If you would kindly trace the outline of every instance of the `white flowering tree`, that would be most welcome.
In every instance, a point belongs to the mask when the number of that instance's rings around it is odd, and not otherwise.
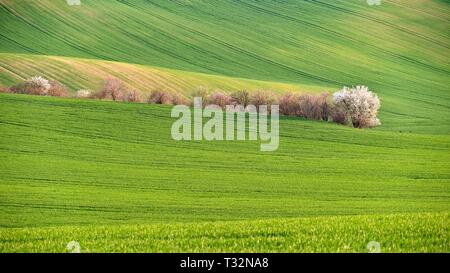
[[[334,93],[333,96],[333,100],[334,112],[333,117],[336,122],[343,123],[350,123],[353,127],[360,128],[374,127],[381,124],[377,116],[380,105],[380,101],[377,95],[369,90],[367,86],[357,86],[352,88],[345,87],[341,90]]]
[[[28,92],[30,93],[40,95],[46,95],[50,89],[52,87],[51,86],[50,82],[46,79],[40,76],[34,76],[27,80],[26,83],[27,88],[32,90]]]

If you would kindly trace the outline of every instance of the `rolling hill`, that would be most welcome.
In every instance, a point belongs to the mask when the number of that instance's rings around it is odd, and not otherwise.
[[[163,90],[174,91],[189,96],[193,90],[200,87],[224,89],[230,91],[246,89],[270,89],[278,92],[289,91],[320,91],[319,87],[296,84],[289,84],[236,78],[161,68],[108,61],[83,59],[49,56],[9,54],[1,54],[3,72],[1,76],[5,85],[12,85],[18,81],[27,79],[30,75],[39,75],[43,74],[52,79],[61,79],[73,91],[83,89],[97,90],[108,76],[122,79],[129,86],[137,89],[145,94],[155,90]]]
[[[241,89],[271,89],[277,91],[335,91],[345,85],[366,84],[382,99],[381,126],[370,130],[360,130],[329,123],[282,116],[280,127],[280,149],[273,153],[259,153],[259,142],[176,142],[170,136],[170,106],[4,94],[0,95],[0,252],[63,251],[70,240],[79,240],[85,251],[276,251],[361,252],[371,240],[380,241],[384,251],[419,251],[448,252],[450,236],[450,65],[450,2],[440,0],[386,0],[379,6],[368,6],[365,0],[333,1],[271,1],[267,0],[219,1],[185,0],[159,1],[129,0],[81,0],[81,6],[70,6],[64,1],[0,0],[0,85],[9,86],[36,74],[63,82],[74,92],[79,89],[95,89],[107,76],[115,76],[145,93],[160,88],[189,94],[194,87],[205,86],[231,91]]]
[[[163,1],[124,1],[86,0],[79,6],[69,6],[64,0],[24,1],[0,0],[0,52],[10,54],[1,56],[1,84],[8,85],[35,74],[37,69],[23,69],[22,63],[33,63],[37,55],[91,59],[149,66],[153,69],[166,68],[180,71],[180,81],[188,81],[180,88],[188,93],[194,85],[228,88],[232,85],[209,80],[209,76],[201,77],[183,76],[185,71],[243,79],[282,83],[273,85],[273,90],[293,85],[301,90],[336,90],[344,85],[366,84],[382,96],[383,106],[381,114],[384,129],[444,133],[450,133],[450,99],[448,88],[450,81],[449,56],[450,52],[449,5],[447,1],[385,1],[379,6],[370,6],[363,0],[339,1],[285,1],[281,4],[276,1],[193,1],[185,0]],[[80,66],[81,59],[64,59],[67,67],[61,66],[60,59],[52,58],[40,66],[39,73],[51,77],[60,75],[60,80],[73,88],[93,88],[98,82],[99,75],[110,74],[121,76],[130,82],[129,75],[125,76],[121,73],[123,64],[114,68],[96,67],[97,73],[91,73],[92,62]],[[163,85],[173,88],[173,78],[164,78],[156,87]],[[239,83],[235,87],[257,88],[262,85]],[[145,81],[145,85],[160,80],[156,77]],[[14,63],[14,54],[26,54],[17,57],[18,61]],[[149,87],[135,84],[146,91]]]
[[[258,232],[270,232],[270,227],[288,218],[330,216],[421,213],[434,212],[441,223],[437,228],[448,237],[450,194],[449,187],[450,167],[450,136],[387,132],[372,130],[357,130],[337,125],[294,118],[281,118],[280,147],[275,153],[259,153],[259,142],[240,141],[234,142],[201,141],[193,142],[177,142],[170,137],[170,128],[174,120],[170,116],[171,107],[163,106],[0,94],[0,115],[1,171],[0,195],[1,221],[0,242],[12,248],[1,248],[19,251],[43,248],[39,241],[40,236],[60,236],[41,250],[59,251],[66,246],[56,244],[67,238],[71,238],[72,229],[79,231],[80,239],[96,235],[88,230],[99,228],[98,232],[113,232],[116,226],[134,229],[136,225],[158,224],[148,229],[174,225],[174,233],[192,227],[193,231],[208,237],[208,229],[189,224],[185,226],[175,224],[241,220],[240,225],[252,227],[256,220],[269,220],[269,227],[261,224]],[[407,251],[411,248],[396,247],[394,241],[435,251],[448,251],[448,244],[443,244],[442,239],[429,245],[419,240],[407,243],[406,238],[425,236],[420,232],[408,235],[399,230],[394,233],[384,233],[378,240],[389,241],[393,251]],[[135,243],[119,234],[107,244],[133,248]],[[422,217],[407,216],[397,219],[413,226],[420,226]],[[323,236],[337,228],[336,224],[348,218],[338,218],[320,232]],[[372,225],[363,225],[360,232],[371,234],[375,232]],[[11,236],[22,238],[23,231],[30,236],[25,241],[19,239],[10,244]],[[325,243],[317,248],[327,251],[338,245]],[[108,250],[100,240],[92,250]],[[237,229],[230,223],[224,225],[224,231]],[[287,243],[277,247],[285,252],[290,249]],[[216,251],[223,249],[234,250],[218,243]],[[139,250],[153,251],[150,245]],[[362,248],[352,248],[347,251],[360,251]],[[161,250],[170,249],[160,244]]]

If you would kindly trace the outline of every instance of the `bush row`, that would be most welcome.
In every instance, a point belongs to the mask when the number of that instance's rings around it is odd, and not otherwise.
[[[357,86],[353,88],[345,87],[332,95],[326,92],[319,94],[298,94],[289,92],[279,96],[270,91],[261,90],[250,93],[244,90],[234,92],[230,94],[220,90],[210,92],[207,88],[199,87],[192,93],[192,97],[202,97],[204,106],[213,104],[225,109],[225,105],[241,105],[245,107],[253,104],[258,110],[261,105],[279,105],[280,113],[284,115],[301,117],[309,119],[334,122],[359,128],[375,127],[380,124],[377,114],[380,107],[380,102],[377,95],[364,86]],[[163,90],[154,90],[148,97],[144,98],[139,91],[128,87],[121,80],[114,78],[107,78],[98,91],[78,90],[75,97],[130,102],[143,102],[155,104],[176,105],[192,105],[193,101],[179,94]],[[50,81],[37,75],[24,82],[9,88],[1,87],[0,92],[5,92],[34,95],[68,97],[70,93],[64,85],[57,81]]]

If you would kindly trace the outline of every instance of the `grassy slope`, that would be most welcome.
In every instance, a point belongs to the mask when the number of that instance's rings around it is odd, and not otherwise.
[[[138,72],[136,76],[120,75],[130,82],[136,77],[146,86],[146,81],[167,84],[171,88],[183,88],[205,83],[224,88],[238,84],[250,88],[266,87],[337,88],[344,84],[367,83],[380,94],[383,101],[381,130],[356,130],[335,125],[288,118],[282,120],[280,149],[274,154],[260,154],[259,143],[175,142],[170,139],[169,107],[6,95],[0,94],[0,224],[1,251],[59,251],[71,226],[90,225],[74,235],[85,238],[109,232],[96,225],[125,224],[108,247],[99,240],[87,247],[94,251],[112,251],[122,244],[132,250],[151,251],[155,248],[139,246],[131,239],[123,241],[123,234],[140,228],[132,225],[145,223],[144,233],[161,230],[160,223],[189,222],[242,219],[242,224],[195,225],[172,226],[175,232],[198,230],[200,238],[212,228],[224,233],[257,224],[248,220],[279,218],[258,225],[283,226],[273,232],[285,233],[300,221],[308,227],[322,227],[324,243],[318,251],[344,251],[345,242],[355,240],[347,251],[360,251],[363,244],[357,234],[374,231],[369,224],[335,245],[323,234],[345,234],[354,224],[338,225],[343,218],[335,218],[328,229],[325,219],[288,220],[293,217],[370,214],[436,212],[435,216],[387,216],[392,251],[448,251],[448,216],[449,204],[450,158],[450,127],[448,2],[442,1],[383,1],[383,6],[372,8],[359,1],[287,1],[281,6],[272,1],[221,1],[212,5],[210,1],[82,1],[82,7],[69,7],[62,1],[0,1],[0,53],[0,83],[8,84],[41,70],[59,76],[73,88],[98,84],[100,75],[123,71]],[[268,240],[267,250],[307,251],[314,245],[297,247],[291,243],[299,238],[319,238],[306,235],[310,229],[287,235],[286,244]],[[204,240],[198,239],[191,244],[174,246],[169,241],[153,247],[168,251],[206,250]],[[233,248],[212,235],[213,250],[263,250],[245,242],[251,235],[237,241],[242,247]],[[53,236],[48,234],[48,226],[66,226]],[[376,217],[354,218],[360,224]],[[401,228],[409,225],[411,233],[402,233]],[[65,56],[69,58],[40,56],[36,55]],[[28,227],[42,227],[29,232]]]
[[[223,89],[227,91],[245,89],[249,90],[260,89],[270,89],[278,91],[322,91],[322,88],[297,84],[288,84],[244,79],[191,72],[115,62],[72,58],[51,56],[11,54],[0,54],[1,63],[0,70],[0,80],[4,85],[9,86],[26,79],[33,75],[41,75],[49,79],[57,79],[65,83],[72,92],[81,89],[97,90],[106,77],[115,77],[123,79],[130,87],[138,89],[144,94],[156,89],[162,89],[179,92],[189,96],[194,89],[200,86]]]
[[[438,214],[435,219],[422,216],[383,218],[387,230],[377,230],[367,219],[377,220],[373,217],[349,219],[339,218],[316,220],[289,220],[284,218],[347,215],[434,212],[449,211],[450,190],[449,185],[450,171],[449,136],[407,134],[367,130],[356,130],[337,125],[286,118],[282,119],[280,149],[273,154],[259,153],[259,142],[175,142],[170,137],[170,107],[0,94],[0,166],[2,181],[0,185],[0,226],[7,228],[0,231],[1,251],[63,251],[61,243],[77,238],[91,251],[189,251],[255,250],[278,251],[359,251],[372,234],[389,246],[389,251],[448,251],[448,214]],[[153,237],[164,238],[166,233],[158,234],[162,227],[175,233],[175,242],[161,241],[152,245],[144,244]],[[230,239],[219,239],[227,232],[235,233],[247,226],[247,233],[236,240],[236,246],[230,246]],[[172,223],[226,220],[242,219],[242,223],[193,224],[172,226]],[[316,238],[321,243],[290,244],[299,239]],[[251,243],[253,236],[263,236],[267,232],[273,235],[259,243]],[[319,228],[317,237],[305,232],[312,226]],[[340,242],[330,243],[337,233],[345,236]],[[101,238],[110,231],[114,234],[106,244]],[[124,239],[123,234],[137,230],[135,237]],[[192,241],[184,236],[186,231],[199,238]],[[127,225],[120,229],[100,227],[106,225]],[[150,223],[166,223],[173,227],[157,225],[146,226]],[[276,218],[267,222],[256,223],[249,221]],[[297,230],[291,228],[298,224],[306,225]],[[72,231],[72,226],[88,226]],[[147,231],[147,239],[138,243]],[[207,233],[218,228],[218,234]],[[146,224],[142,228],[134,224]]]
[[[381,95],[383,102],[382,117],[384,129],[419,132],[450,133],[450,98],[448,90],[450,72],[448,66],[449,46],[449,4],[444,1],[384,1],[382,6],[370,7],[362,0],[340,1],[286,1],[281,4],[271,1],[222,1],[215,3],[208,1],[95,1],[85,0],[80,7],[70,7],[63,1],[12,1],[0,0],[0,15],[1,25],[0,52],[64,56],[109,60],[189,71],[274,82],[280,82],[325,88],[364,83],[368,85]]]
[[[1,159],[2,181],[0,187],[2,215],[0,225],[4,227],[121,223],[134,223],[238,219],[254,219],[280,217],[407,212],[445,211],[449,209],[450,147],[449,136],[404,134],[369,130],[356,130],[338,125],[284,118],[281,123],[281,140],[279,150],[273,153],[259,153],[259,142],[176,142],[170,138],[170,128],[173,121],[170,117],[170,107],[34,97],[15,95],[1,95]]]
[[[80,242],[80,252],[227,252],[368,252],[367,244],[375,240],[380,243],[380,252],[450,252],[449,227],[450,218],[448,213],[419,214],[327,217],[279,219],[252,221],[241,221],[206,223],[176,224],[161,224],[83,227],[82,226],[21,229],[0,229],[0,252],[67,252],[66,246],[72,239]]]

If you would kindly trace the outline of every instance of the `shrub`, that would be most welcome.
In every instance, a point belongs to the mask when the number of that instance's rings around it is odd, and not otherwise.
[[[174,97],[170,92],[166,91],[158,90],[154,90],[150,95],[147,101],[148,103],[159,104],[164,104],[169,105],[174,103]]]
[[[114,101],[124,100],[125,96],[127,92],[127,89],[124,83],[120,80],[116,78],[109,78],[104,81],[103,85],[99,91],[93,95],[93,98],[102,99],[110,99]]]
[[[250,95],[248,91],[244,90],[240,90],[240,91],[235,92],[231,95],[232,101],[233,104],[237,105],[241,105],[245,107],[250,103]]]
[[[51,86],[50,82],[46,79],[40,76],[35,76],[26,81],[26,85],[30,93],[30,94],[43,95],[47,95],[48,91],[50,90]]]
[[[215,92],[209,96],[207,100],[208,104],[216,105],[223,109],[225,109],[226,105],[231,105],[232,103],[232,97],[229,95],[225,93],[220,91],[217,91]]]
[[[312,119],[314,115],[313,112],[313,99],[314,101],[313,95],[309,94],[301,94],[298,99],[299,105],[299,110],[298,115],[305,118],[310,119]]]
[[[323,120],[327,121],[330,114],[330,106],[328,102],[328,93],[324,93],[319,95],[311,94],[303,94],[299,96],[299,110],[298,115],[308,119]]]
[[[285,93],[280,97],[279,101],[279,105],[280,113],[284,115],[293,116],[299,115],[300,111],[299,106],[299,96],[295,94],[291,93]]]
[[[86,90],[82,89],[83,90],[78,90],[76,93],[76,97],[79,98],[90,98],[92,96],[92,92],[90,90]]]
[[[50,82],[50,88],[47,93],[48,96],[63,97],[67,97],[69,96],[69,92],[67,88],[62,84],[59,82],[55,80],[54,80]]]
[[[332,113],[331,117],[333,121],[339,124],[346,125],[350,124],[347,116],[344,112],[339,110],[339,109],[334,108],[332,112]]]
[[[10,89],[6,87],[0,86],[0,93],[10,93]]]
[[[321,120],[326,121],[328,121],[332,112],[332,105],[330,100],[330,94],[327,92],[323,92],[323,93],[319,95],[318,101],[320,110]]]
[[[209,91],[206,87],[199,87],[195,89],[191,94],[193,98],[197,97],[201,97],[202,99],[203,107],[205,107],[207,105],[208,101],[208,97],[210,92]]]
[[[353,88],[345,87],[341,90],[333,94],[333,104],[334,108],[333,119],[337,122],[342,123],[342,119],[345,120],[344,124],[348,122],[354,127],[359,128],[363,128],[372,127],[380,125],[380,122],[377,116],[378,111],[380,107],[380,102],[378,96],[372,92],[365,86],[357,86]]]
[[[291,93],[287,93],[281,96],[279,100],[280,112],[285,115],[296,116],[305,117],[303,118],[311,119],[328,121],[329,117],[331,113],[331,106],[328,99],[329,94],[325,92],[319,95],[315,94],[304,94],[298,95]]]
[[[138,91],[136,90],[130,90],[126,95],[124,100],[128,102],[135,103],[142,102],[141,97]]]
[[[10,88],[10,92],[12,93],[23,94],[27,94],[26,89],[26,83],[24,82],[17,84],[11,87]]]
[[[272,92],[268,91],[258,90],[260,91],[256,91],[251,95],[250,100],[250,104],[254,105],[259,112],[259,110],[260,106],[265,105],[267,105],[267,109],[269,113],[270,111],[270,106],[276,102],[275,96]]]
[[[173,94],[172,97],[173,101],[172,101],[174,105],[184,105],[188,106],[192,104],[191,103],[188,99],[184,97],[179,94]]]
[[[47,95],[49,90],[51,87],[50,82],[46,79],[40,76],[35,76],[22,83],[20,83],[10,88],[11,92],[16,93],[22,94],[37,95]]]
[[[50,96],[67,97],[69,93],[68,89],[61,83],[55,80],[50,81],[40,76],[35,76],[22,83],[20,83],[10,88],[11,93],[16,93],[32,95]]]

